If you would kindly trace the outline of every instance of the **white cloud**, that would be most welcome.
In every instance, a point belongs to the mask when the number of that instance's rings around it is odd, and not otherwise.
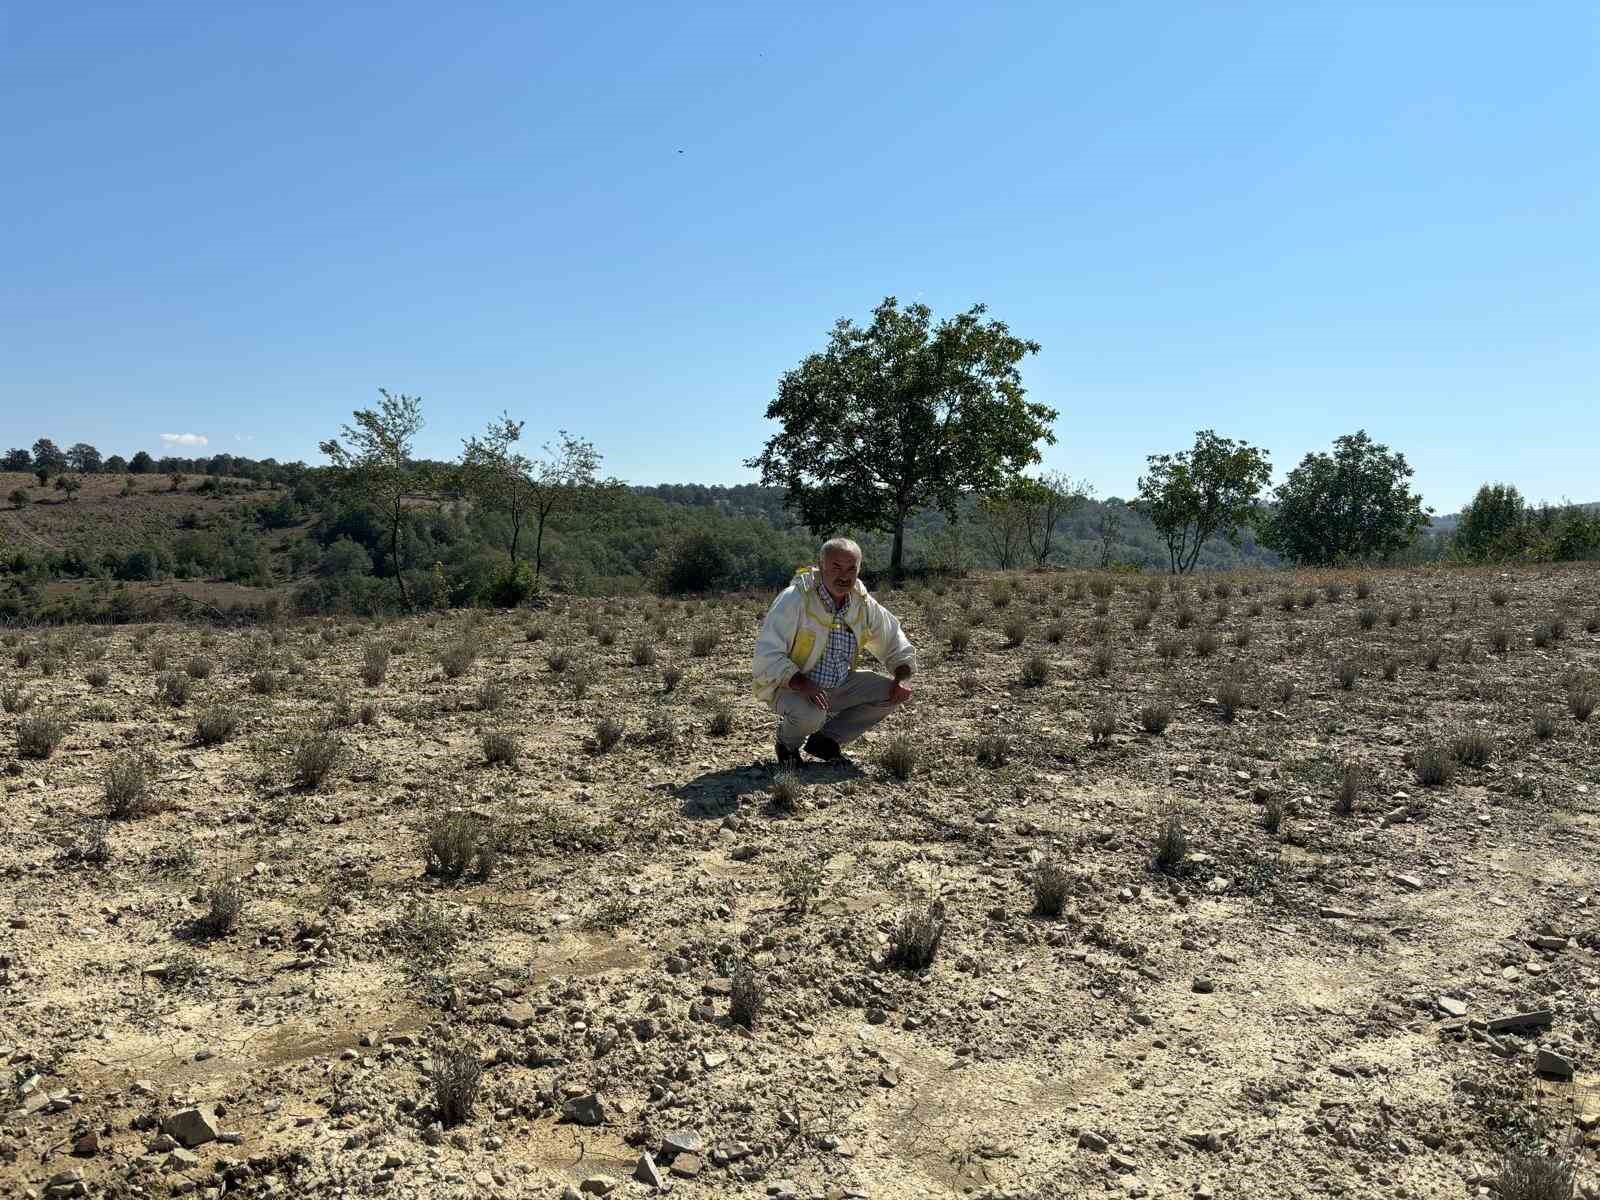
[[[165,446],[206,446],[209,440],[205,435],[193,433],[160,433],[160,439]]]

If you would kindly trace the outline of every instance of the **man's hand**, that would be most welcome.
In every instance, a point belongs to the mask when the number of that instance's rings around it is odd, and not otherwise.
[[[796,674],[790,681],[788,686],[793,690],[810,699],[813,704],[826,712],[829,708],[828,699],[825,690],[821,688],[802,674]]]
[[[912,690],[902,678],[897,677],[892,682],[887,702],[891,704],[899,704],[904,702],[912,696]]]

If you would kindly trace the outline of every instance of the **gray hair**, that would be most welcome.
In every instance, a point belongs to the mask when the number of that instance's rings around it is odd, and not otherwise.
[[[819,552],[818,563],[822,563],[830,554],[841,552],[847,552],[853,555],[859,567],[863,560],[863,554],[859,545],[852,539],[845,537],[835,537],[823,543]]]

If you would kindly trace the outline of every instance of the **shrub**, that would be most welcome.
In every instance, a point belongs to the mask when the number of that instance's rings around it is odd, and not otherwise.
[[[607,753],[621,741],[625,731],[625,726],[620,722],[608,716],[598,721],[594,731],[595,743],[600,753]]]
[[[240,723],[240,717],[226,704],[218,703],[204,710],[197,719],[195,737],[196,742],[203,746],[213,746],[225,742],[234,735]]]
[[[733,706],[725,701],[718,701],[713,707],[708,721],[707,730],[710,735],[720,737],[728,736],[733,731],[735,722]]]
[[[642,639],[634,643],[631,655],[632,664],[636,667],[644,667],[653,666],[657,663],[658,655],[656,647],[653,641],[646,639]]]
[[[1217,636],[1211,630],[1205,630],[1196,636],[1193,643],[1193,652],[1197,658],[1209,658],[1218,649],[1219,643]]]
[[[1397,608],[1391,608],[1385,612],[1385,621],[1389,628],[1397,628],[1401,621],[1402,617],[1401,611]]]
[[[1437,746],[1428,746],[1419,751],[1415,757],[1414,770],[1419,784],[1423,786],[1441,786],[1447,783],[1454,777],[1455,761],[1446,750]]]
[[[789,911],[798,915],[806,914],[821,890],[822,864],[818,861],[795,857],[787,860],[778,868],[778,884]]]
[[[153,813],[157,807],[149,792],[147,771],[143,760],[131,755],[113,760],[106,770],[103,781],[103,788],[109,816],[115,819],[132,819]]]
[[[1370,598],[1373,592],[1373,585],[1369,579],[1359,579],[1355,588],[1358,599],[1364,600]]]
[[[1546,623],[1540,623],[1535,626],[1532,633],[1532,641],[1535,647],[1540,649],[1547,648],[1554,639],[1552,627]]]
[[[461,640],[448,647],[440,657],[441,667],[448,678],[455,679],[464,675],[471,666],[476,656],[475,648],[467,641]]]
[[[471,1117],[480,1091],[483,1069],[476,1050],[466,1045],[451,1045],[434,1050],[430,1058],[430,1080],[433,1091],[435,1108],[440,1121],[445,1126],[459,1125]]]
[[[1181,630],[1189,628],[1194,623],[1195,617],[1195,610],[1186,600],[1177,610],[1174,619],[1176,627]]]
[[[1306,589],[1302,594],[1300,598],[1300,608],[1308,610],[1316,605],[1318,592],[1314,589]]]
[[[753,1029],[765,1000],[765,986],[762,980],[748,964],[740,964],[733,972],[730,978],[730,1019],[733,1023]]]
[[[1365,781],[1365,775],[1359,764],[1348,763],[1341,769],[1335,806],[1337,814],[1349,816],[1355,812]]]
[[[1009,737],[1002,733],[992,732],[979,735],[975,745],[975,757],[978,765],[993,768],[1003,767],[1010,757],[1011,745]]]
[[[23,717],[17,724],[17,753],[20,758],[39,759],[48,759],[63,740],[67,729],[66,723],[52,712],[43,712]]]
[[[798,809],[802,794],[801,780],[796,772],[786,769],[775,773],[769,789],[773,808],[780,813],[793,813]]]
[[[1580,681],[1573,684],[1567,689],[1566,698],[1570,714],[1580,723],[1587,723],[1600,701],[1600,688],[1592,681]]]
[[[85,679],[89,686],[96,689],[105,687],[110,682],[110,673],[105,667],[97,666],[86,672]]]
[[[1250,626],[1246,625],[1240,627],[1235,633],[1233,637],[1233,643],[1237,649],[1247,649],[1252,639],[1252,632]]]
[[[990,588],[990,598],[993,605],[996,609],[1002,609],[1008,606],[1012,599],[1012,593],[1010,587],[1003,581],[998,581]]]
[[[377,722],[379,715],[379,709],[376,703],[369,701],[362,703],[358,713],[358,719],[363,726],[371,726]]]
[[[35,698],[33,694],[22,690],[13,684],[0,692],[0,706],[5,713],[14,715],[25,713],[31,708]]]
[[[291,757],[292,776],[295,786],[307,791],[319,789],[342,758],[344,749],[341,739],[332,732],[317,730],[303,733],[295,744]]]
[[[705,626],[696,630],[692,636],[691,643],[691,651],[694,657],[708,657],[715,651],[720,643],[721,637],[720,633],[715,627]]]
[[[1292,592],[1288,591],[1279,592],[1277,603],[1280,610],[1284,612],[1292,612],[1296,606],[1296,599]]]
[[[1089,717],[1088,726],[1092,742],[1098,744],[1105,742],[1116,731],[1117,721],[1114,711],[1108,706],[1102,706],[1094,711]]]
[[[1187,854],[1187,835],[1181,813],[1174,809],[1166,811],[1159,827],[1156,843],[1155,862],[1158,868],[1169,873],[1179,870]]]
[[[661,676],[663,691],[669,693],[674,692],[682,680],[684,672],[681,668],[675,665],[669,665],[663,669]]]
[[[1575,1176],[1573,1163],[1564,1157],[1542,1154],[1509,1153],[1502,1162],[1495,1183],[1495,1190],[1499,1200],[1571,1200],[1574,1195]]]
[[[1489,598],[1492,604],[1497,608],[1506,606],[1510,597],[1506,588],[1497,586],[1489,591]]]
[[[959,655],[965,653],[969,646],[971,635],[970,628],[958,625],[952,628],[948,638],[951,653]]]
[[[507,689],[502,680],[492,678],[483,681],[476,690],[476,708],[482,712],[495,712],[503,707],[507,698]]]
[[[1436,645],[1430,645],[1423,653],[1423,665],[1427,671],[1434,672],[1438,670],[1443,653],[1442,648]]]
[[[1091,669],[1094,676],[1103,678],[1109,675],[1115,666],[1115,650],[1110,644],[1102,642],[1094,647],[1091,652]]]
[[[368,643],[364,649],[363,664],[360,672],[364,683],[370,687],[375,687],[384,681],[389,666],[390,652],[388,647],[379,643]]]
[[[1589,614],[1585,619],[1584,627],[1586,632],[1592,634],[1600,633],[1600,609],[1596,609]]]
[[[1384,660],[1381,670],[1384,681],[1392,682],[1396,680],[1401,666],[1400,661],[1393,657],[1389,657]]]
[[[1012,648],[1022,645],[1031,626],[1031,621],[1025,614],[1015,614],[1008,619],[1003,627],[1006,648]]]
[[[535,643],[545,639],[546,633],[542,625],[536,623],[529,626],[525,631],[524,635],[526,643]]]
[[[481,733],[480,742],[485,761],[489,765],[515,765],[519,756],[519,747],[514,737],[507,732],[496,730],[486,730]]]
[[[1344,593],[1344,587],[1341,583],[1333,582],[1324,587],[1324,593],[1328,602],[1332,603],[1341,600]]]
[[[192,693],[192,683],[190,677],[176,672],[165,672],[158,678],[158,696],[171,707],[183,707],[188,701]]]
[[[596,642],[603,647],[609,647],[615,644],[617,636],[617,631],[609,625],[602,625],[594,634]]]
[[[879,762],[893,777],[902,782],[909,781],[916,768],[920,754],[918,742],[910,734],[902,732],[891,735],[886,741],[879,755]]]
[[[970,698],[975,695],[978,690],[980,681],[976,673],[971,671],[966,671],[957,679],[958,687],[965,697]]]
[[[1182,652],[1183,643],[1180,639],[1170,636],[1164,636],[1158,640],[1156,647],[1158,655],[1169,664]]]
[[[206,890],[208,911],[195,922],[197,931],[207,936],[222,936],[232,931],[235,927],[244,907],[245,895],[241,879],[235,875],[225,873],[217,878]]]
[[[1275,685],[1274,694],[1279,702],[1286,705],[1292,702],[1296,696],[1297,686],[1295,680],[1291,677],[1286,676],[1279,679]]]
[[[1245,702],[1245,687],[1243,678],[1235,672],[1228,672],[1219,679],[1215,689],[1219,713],[1225,722],[1232,722]]]
[[[1495,652],[1501,654],[1507,653],[1510,649],[1513,637],[1511,630],[1503,624],[1495,627],[1489,632],[1488,639]]]
[[[1357,617],[1360,628],[1364,631],[1371,631],[1376,625],[1380,615],[1375,608],[1368,607],[1362,609]]]
[[[912,970],[924,969],[934,961],[946,927],[946,910],[942,900],[930,898],[927,902],[902,912],[891,930],[887,958],[891,965]]]
[[[1146,732],[1153,735],[1161,735],[1170,724],[1172,713],[1171,705],[1164,701],[1154,701],[1141,706],[1138,716],[1141,725]]]
[[[1050,665],[1047,659],[1040,655],[1036,654],[1029,657],[1022,665],[1020,675],[1021,683],[1026,687],[1040,687],[1046,683],[1050,674]]]
[[[272,671],[267,669],[261,669],[252,673],[247,684],[248,690],[254,694],[261,695],[272,695],[281,689],[282,681],[280,677]]]
[[[1150,626],[1152,619],[1152,610],[1148,608],[1140,608],[1131,619],[1131,626],[1137,632],[1145,632]],[[1054,641],[1059,641],[1061,637],[1055,637]],[[1066,632],[1062,626],[1061,633]],[[1053,631],[1057,626],[1051,626]]]
[[[572,658],[570,651],[565,648],[553,648],[547,653],[546,660],[547,667],[550,671],[558,674],[566,671],[571,662]]]
[[[193,680],[204,680],[209,678],[214,670],[214,665],[210,659],[201,655],[196,655],[187,660],[184,670]]]
[[[1281,796],[1274,795],[1267,798],[1263,811],[1262,824],[1265,831],[1270,834],[1277,834],[1280,830],[1285,813],[1285,806]]]
[[[1535,710],[1532,716],[1532,730],[1537,740],[1547,740],[1553,736],[1556,730],[1556,718],[1551,710],[1542,706]]]
[[[1352,660],[1342,660],[1335,665],[1334,672],[1335,679],[1343,690],[1352,690],[1359,677],[1360,673],[1358,664]]]
[[[436,816],[428,828],[424,854],[424,869],[426,874],[452,882],[469,875],[481,882],[491,876],[498,857],[498,844],[495,832],[490,823],[474,815],[457,811]]]
[[[1040,916],[1054,918],[1061,916],[1070,893],[1070,877],[1065,867],[1052,857],[1046,855],[1036,866],[1032,876],[1033,894],[1033,913]]]
[[[1493,741],[1487,733],[1479,730],[1467,730],[1456,735],[1450,742],[1451,757],[1460,765],[1476,768],[1481,768],[1489,762],[1493,754]]]

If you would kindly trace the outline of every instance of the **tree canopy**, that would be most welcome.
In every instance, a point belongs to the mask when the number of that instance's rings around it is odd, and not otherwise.
[[[1275,503],[1260,527],[1261,540],[1300,564],[1323,565],[1383,559],[1407,547],[1426,525],[1432,510],[1424,507],[1420,496],[1411,492],[1406,482],[1414,474],[1403,455],[1373,441],[1364,430],[1335,439],[1333,453],[1309,452],[1274,491]]]
[[[391,559],[402,605],[409,609],[412,603],[406,589],[401,551],[406,498],[421,486],[420,474],[412,457],[413,440],[422,427],[421,398],[380,390],[380,408],[354,411],[354,424],[341,427],[348,446],[333,438],[320,443],[320,448],[343,477],[341,483],[381,512],[389,530]]]
[[[1236,546],[1239,540],[1239,527],[1250,519],[1258,496],[1270,479],[1271,468],[1267,453],[1244,442],[1222,437],[1211,430],[1200,430],[1190,451],[1148,456],[1149,471],[1139,479],[1136,506],[1150,518],[1166,545],[1172,574],[1191,572],[1207,539],[1220,533]]]
[[[1466,557],[1476,559],[1513,556],[1520,550],[1520,535],[1527,507],[1519,490],[1514,486],[1501,483],[1485,483],[1480,487],[1473,500],[1462,512],[1454,536],[1455,547]]]
[[[1052,443],[1056,410],[1027,399],[1017,364],[1040,345],[1014,336],[1003,322],[985,318],[983,304],[935,324],[929,306],[915,303],[902,309],[892,295],[877,306],[867,328],[844,317],[834,325],[827,348],[810,355],[783,376],[765,415],[783,426],[746,465],[761,470],[763,484],[787,487],[789,506],[815,535],[854,527],[893,534],[890,570],[902,572],[906,519],[914,509],[932,504],[954,519],[963,490],[992,496],[1039,458],[1038,442]]]

